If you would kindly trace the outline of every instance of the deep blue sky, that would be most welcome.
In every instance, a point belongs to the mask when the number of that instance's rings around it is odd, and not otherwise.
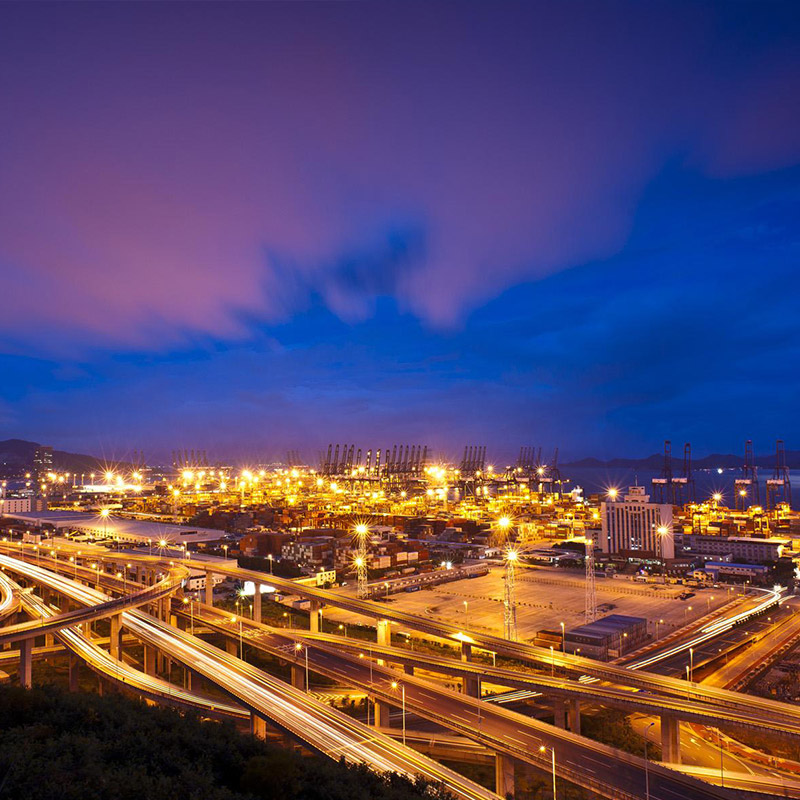
[[[0,437],[17,436],[120,458],[136,447],[156,458],[178,447],[206,448],[214,457],[270,457],[297,448],[310,458],[330,440],[377,447],[402,441],[426,443],[455,456],[466,443],[487,443],[492,458],[503,462],[523,444],[559,445],[568,456],[642,455],[658,450],[664,437],[692,441],[696,452],[739,451],[746,437],[767,452],[778,435],[800,450],[800,314],[798,310],[800,243],[800,6],[796,3],[454,3],[450,4],[3,4],[0,9]]]

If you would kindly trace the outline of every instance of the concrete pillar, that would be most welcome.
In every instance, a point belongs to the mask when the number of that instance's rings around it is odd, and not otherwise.
[[[262,739],[266,738],[266,721],[262,718],[253,712],[250,712],[250,731],[252,735]]]
[[[377,635],[377,644],[383,646],[391,646],[391,633],[390,622],[387,620],[379,620],[376,627]]]
[[[677,764],[681,764],[680,747],[680,725],[679,720],[675,717],[662,714],[661,719],[662,761],[666,763]]]
[[[154,676],[156,675],[156,656],[157,652],[155,647],[148,645],[144,645],[144,671],[147,675]]]
[[[515,791],[515,777],[514,762],[511,757],[501,753],[497,753],[495,757],[495,768],[496,794],[504,798],[513,798]]]
[[[379,620],[376,624],[377,644],[383,646],[391,646],[391,633],[390,622],[387,620]],[[386,664],[386,660],[378,658],[376,662],[378,666],[383,666]]]
[[[404,666],[404,673],[408,675],[413,676],[415,673],[415,669],[413,665],[408,665],[408,664]]]
[[[321,630],[321,618],[323,606],[320,601],[312,600],[310,604],[309,629],[313,633],[319,633]]]
[[[554,725],[562,729],[566,728],[566,706],[565,701],[561,698],[553,698],[554,721]]]
[[[304,691],[306,690],[305,671],[304,666],[297,664],[293,664],[291,667],[291,685],[296,688]]]
[[[198,693],[201,689],[202,676],[194,671],[189,669],[188,676],[188,686],[189,690],[193,692]]]
[[[464,676],[462,679],[462,690],[464,694],[471,697],[480,698],[481,694],[480,681],[480,677],[477,675],[473,676]],[[470,662],[472,659],[472,643],[461,641],[461,660],[464,662]]]
[[[213,573],[206,571],[205,596],[205,601],[206,605],[213,606]]]
[[[21,686],[25,688],[32,688],[32,655],[34,639],[29,638],[19,641],[20,660],[19,673]]]
[[[51,633],[46,633],[45,636],[45,647],[52,647],[55,643],[54,639],[54,635]]]
[[[68,669],[69,691],[74,692],[79,690],[80,660],[76,655],[69,654]]]
[[[239,647],[238,642],[231,638],[227,638],[226,641],[226,652],[230,655],[234,656],[238,656]]]
[[[262,605],[261,584],[255,584],[255,589],[253,601],[253,620],[259,625],[262,621]]]
[[[464,676],[462,680],[462,692],[467,696],[480,699],[481,695],[481,684],[480,677],[476,676]]]
[[[374,704],[374,725],[378,728],[386,728],[390,727],[390,718],[389,714],[390,710],[390,706],[383,702],[378,700],[376,700]]]
[[[116,614],[110,617],[110,638],[109,651],[111,656],[117,659],[121,659],[122,655],[122,633],[121,614]]]
[[[581,711],[581,704],[579,698],[575,698],[568,701],[568,720],[569,730],[573,733],[580,735],[581,729],[581,719],[580,715]]]

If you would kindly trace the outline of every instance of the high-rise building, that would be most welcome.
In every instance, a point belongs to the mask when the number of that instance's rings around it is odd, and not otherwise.
[[[602,551],[608,553],[616,553],[624,551],[640,551],[651,554],[662,559],[674,559],[673,507],[668,504],[651,503],[644,487],[632,486],[622,501],[608,501],[601,504],[602,531],[599,544]]]
[[[34,451],[33,462],[33,473],[37,480],[40,480],[49,473],[53,471],[53,448],[50,446],[40,446]]]

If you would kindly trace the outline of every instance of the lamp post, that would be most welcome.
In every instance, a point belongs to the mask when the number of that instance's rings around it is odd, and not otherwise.
[[[268,554],[267,559],[268,557],[269,563],[269,567],[270,575],[274,574],[273,573],[273,558],[274,558],[273,554]]]
[[[565,623],[561,620],[560,624],[562,636],[562,653],[565,653]]]
[[[391,683],[391,687],[394,689],[400,688],[402,696],[402,742],[405,747],[406,743],[406,715],[405,692],[405,685],[399,685],[396,681]]]
[[[188,598],[184,597],[183,600],[184,604],[188,604],[190,608],[190,614],[191,626],[190,631],[193,636],[194,632],[194,626],[193,605],[194,601],[192,598]]]
[[[242,621],[241,616],[238,620],[239,624],[239,658],[243,661],[243,642]],[[235,623],[237,620],[236,616],[231,617],[231,621]]]
[[[693,682],[693,648],[691,647],[689,648],[690,660],[690,668],[689,677],[690,683]]]
[[[644,755],[645,777],[645,800],[650,800],[649,779],[649,765],[647,753],[648,739],[648,732],[655,724],[655,720],[646,727],[644,734]]]
[[[548,748],[544,745],[541,745],[539,749],[541,753],[545,753],[549,749],[551,753],[552,775],[552,782],[553,800],[556,800],[556,763],[555,750],[552,746]]]

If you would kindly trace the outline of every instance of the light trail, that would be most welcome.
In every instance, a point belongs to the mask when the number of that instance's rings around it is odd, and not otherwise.
[[[0,619],[11,612],[16,606],[17,602],[15,585],[0,571]]]
[[[341,756],[350,763],[364,763],[379,772],[395,772],[413,779],[420,776],[445,788],[464,800],[499,800],[497,795],[430,759],[322,703],[311,696],[194,637],[137,611],[122,611],[122,624],[132,633],[146,643],[156,647],[210,680],[259,715],[271,719],[318,751],[337,759]],[[0,561],[10,570],[27,576],[87,605],[95,605],[109,600],[107,595],[32,564],[0,555]]]
[[[757,588],[758,591],[765,593],[765,597],[757,605],[752,608],[729,617],[717,620],[700,629],[698,635],[691,639],[682,642],[666,650],[644,659],[628,664],[627,668],[633,670],[643,669],[654,664],[695,647],[730,630],[740,624],[778,604],[782,601],[785,588],[779,585],[770,590]]]
[[[165,701],[181,703],[203,711],[238,717],[247,716],[246,712],[238,706],[230,705],[224,702],[206,698],[136,669],[116,658],[94,643],[76,627],[69,627],[54,633],[72,652],[81,657],[90,668],[124,685]],[[29,593],[21,593],[22,604],[38,616],[55,616],[56,612],[39,597]]]

